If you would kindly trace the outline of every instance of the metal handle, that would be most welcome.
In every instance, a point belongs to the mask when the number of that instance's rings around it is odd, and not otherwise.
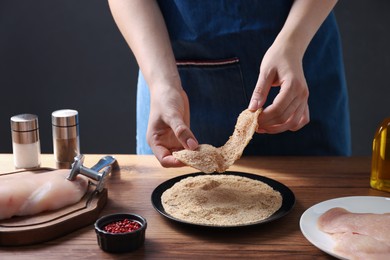
[[[72,164],[72,168],[70,173],[67,179],[71,181],[75,179],[78,174],[81,174],[87,177],[97,181],[96,188],[97,193],[103,190],[105,184],[106,178],[110,173],[112,168],[111,165],[117,161],[113,156],[106,156],[100,159],[93,167],[89,168],[83,166],[84,159],[84,155],[80,154],[74,158],[74,163]]]
[[[104,168],[113,164],[116,160],[113,156],[107,155],[99,160],[98,163],[91,167],[90,169],[97,172],[101,171]]]
[[[78,174],[82,174],[86,176],[95,180],[99,181],[102,179],[102,175],[98,172],[106,168],[116,162],[116,159],[112,156],[106,156],[100,159],[97,164],[90,168],[83,166],[84,158],[85,158],[83,154],[79,154],[81,155],[76,156],[70,173],[67,179],[71,181],[75,179]]]

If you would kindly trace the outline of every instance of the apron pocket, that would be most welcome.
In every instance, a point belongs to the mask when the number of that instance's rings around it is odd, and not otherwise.
[[[228,139],[233,132],[236,121],[239,114],[243,110],[247,108],[249,99],[245,90],[239,61],[238,57],[233,59],[217,60],[176,61],[183,86],[189,98],[191,115],[191,128],[200,143],[205,143],[213,145],[217,147],[223,145]]]

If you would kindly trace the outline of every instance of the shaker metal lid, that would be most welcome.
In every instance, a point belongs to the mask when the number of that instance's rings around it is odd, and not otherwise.
[[[38,118],[36,115],[32,114],[20,114],[12,117],[11,118],[11,129],[14,131],[30,131],[38,129]]]
[[[70,109],[63,109],[55,111],[52,114],[52,124],[56,126],[62,126],[66,127],[67,126],[74,126],[78,124],[78,111]]]

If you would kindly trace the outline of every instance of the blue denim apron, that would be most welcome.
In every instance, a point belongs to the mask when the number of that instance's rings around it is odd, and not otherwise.
[[[208,143],[217,147],[223,145],[232,133],[239,113],[247,108],[258,77],[259,69],[262,58],[283,26],[292,4],[292,0],[247,0],[243,1],[211,0],[180,0],[174,1],[160,0],[159,4],[169,32],[183,87],[189,96],[191,115],[191,128],[200,143]],[[297,132],[288,131],[278,134],[256,134],[244,151],[244,155],[351,155],[351,149],[348,101],[339,34],[334,14],[330,13],[312,40],[305,54],[303,61],[304,70],[310,93],[309,99],[310,123]],[[143,76],[139,72],[137,96],[137,154],[150,154],[151,150],[146,141],[146,133],[149,111],[149,92]],[[272,88],[266,105],[270,104],[278,92],[279,88]]]

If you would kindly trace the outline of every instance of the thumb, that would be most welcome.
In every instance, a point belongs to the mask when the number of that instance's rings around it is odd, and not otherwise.
[[[171,121],[171,127],[173,130],[176,137],[185,149],[194,150],[199,146],[198,142],[194,135],[188,126],[181,120],[177,118],[177,119]]]
[[[261,108],[264,104],[268,95],[270,89],[274,80],[275,72],[265,73],[264,73],[260,71],[260,74],[251,98],[248,108],[251,111],[255,111]]]

